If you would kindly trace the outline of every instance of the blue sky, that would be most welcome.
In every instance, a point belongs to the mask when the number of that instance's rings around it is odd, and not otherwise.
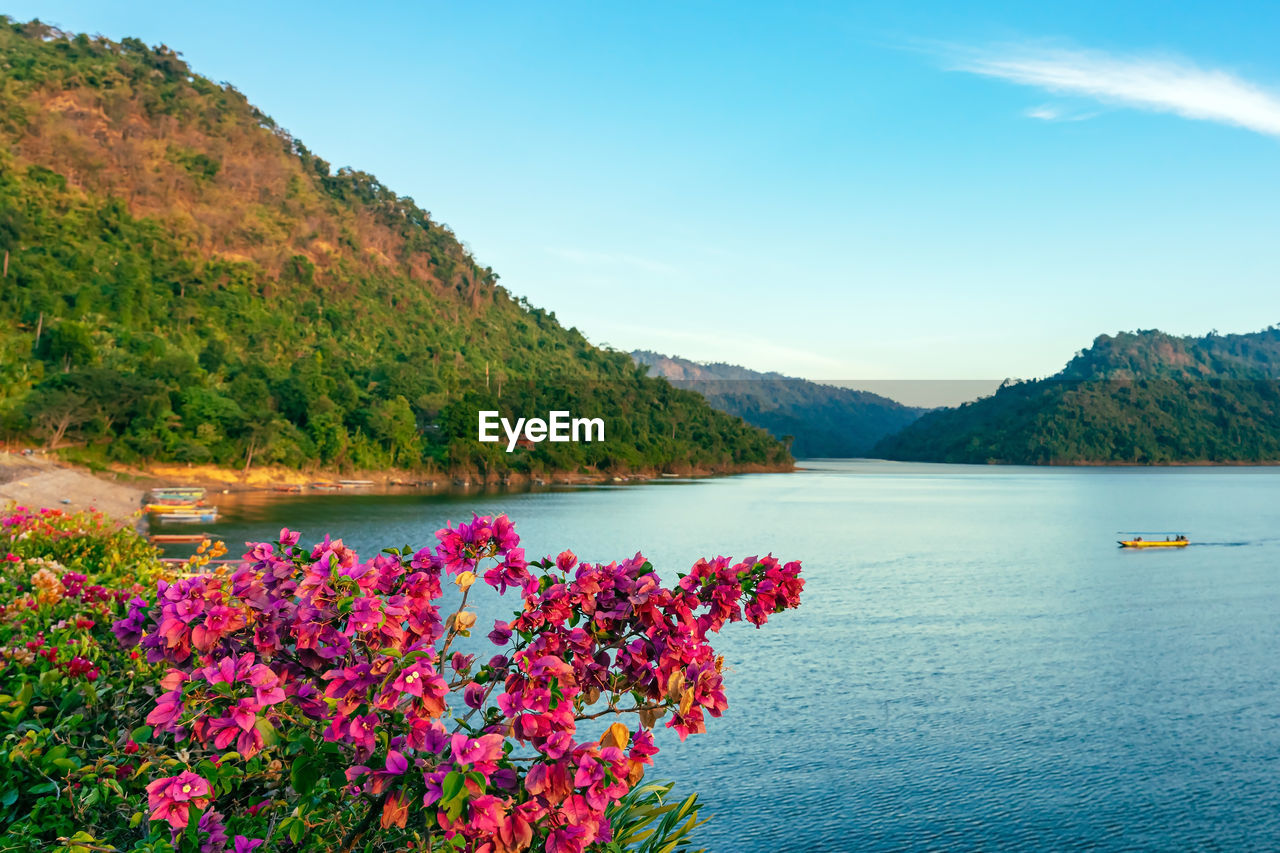
[[[651,349],[822,379],[993,379],[1047,375],[1102,332],[1155,327],[1178,333],[1251,331],[1280,321],[1280,58],[1275,51],[1280,5],[1257,3],[920,3],[794,4],[117,3],[10,2],[7,14],[116,38],[131,35],[180,50],[199,73],[232,83],[327,161],[365,169],[446,221],[510,290],[550,309],[598,344]]]

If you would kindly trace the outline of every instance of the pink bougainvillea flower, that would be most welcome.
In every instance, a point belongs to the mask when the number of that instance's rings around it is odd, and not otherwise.
[[[190,807],[194,805],[198,809],[205,809],[210,801],[210,785],[205,779],[189,771],[185,771],[176,776],[158,779],[148,784],[147,789],[149,806],[152,810],[150,819],[154,821],[166,821],[175,829],[183,829],[188,825]]]
[[[492,774],[497,767],[496,761],[502,757],[505,738],[500,734],[488,734],[475,739],[469,738],[463,733],[454,734],[451,740],[451,747],[454,763],[461,765],[468,765],[478,772],[482,773],[486,778]]]
[[[488,692],[486,686],[477,682],[470,682],[464,689],[464,702],[467,706],[478,710],[483,707],[484,700]]]

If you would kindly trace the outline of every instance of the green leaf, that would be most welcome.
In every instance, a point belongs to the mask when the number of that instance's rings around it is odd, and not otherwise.
[[[442,802],[447,803],[458,797],[464,789],[465,778],[463,774],[457,771],[451,771],[444,779],[442,785]]]
[[[279,739],[278,732],[266,718],[258,718],[254,726],[262,736],[264,741],[264,745],[268,747],[273,746],[277,743]]]
[[[188,824],[184,833],[184,846],[188,849],[198,849],[199,843],[199,834],[198,825],[199,819],[205,810],[191,807],[188,817]]]
[[[145,743],[151,738],[153,731],[152,727],[148,725],[144,725],[134,729],[130,734],[130,738],[137,743]]]
[[[304,755],[294,760],[291,769],[291,785],[299,795],[305,796],[311,793],[321,776],[321,768],[318,762],[308,755]]]

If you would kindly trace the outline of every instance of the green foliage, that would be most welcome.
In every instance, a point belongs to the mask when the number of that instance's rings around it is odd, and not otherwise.
[[[140,688],[155,678],[154,668],[123,649],[111,632],[112,620],[122,617],[128,596],[153,588],[161,569],[155,551],[131,529],[122,528],[96,513],[65,514],[11,508],[0,515],[0,849],[54,849],[55,841],[88,831],[118,844],[138,843],[141,851],[151,830],[138,806],[144,804],[149,762],[156,758],[146,727],[140,727],[153,700]],[[78,840],[93,843],[94,835],[85,834]]]
[[[891,459],[978,463],[1047,464],[1098,463],[1159,464],[1195,462],[1259,463],[1280,461],[1280,330],[1272,328],[1253,334],[1180,338],[1153,331],[1099,337],[1092,348],[1078,354],[1061,373],[1048,379],[1005,384],[992,396],[956,408],[934,411],[877,446],[876,455]]]
[[[336,468],[460,468],[484,474],[565,470],[717,470],[789,464],[787,450],[766,434],[638,371],[625,354],[601,351],[549,313],[511,296],[442,223],[363,172],[331,168],[230,88],[197,76],[168,48],[64,34],[36,22],[21,24],[3,18],[0,30],[0,247],[12,254],[0,301],[0,421],[10,433],[55,444],[80,443],[104,462],[190,461],[238,467],[265,463]],[[476,405],[530,418],[557,408],[607,420],[604,444],[543,444],[511,454],[476,442]]]
[[[690,837],[695,829],[708,819],[699,817],[700,804],[695,793],[682,800],[671,798],[674,783],[650,783],[633,789],[608,810],[614,838],[603,853],[702,853],[703,849],[692,849]]]

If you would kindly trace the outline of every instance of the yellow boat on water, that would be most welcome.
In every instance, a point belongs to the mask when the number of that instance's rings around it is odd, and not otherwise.
[[[1124,548],[1182,548],[1190,544],[1188,538],[1182,534],[1168,534],[1165,539],[1145,539],[1141,536],[1136,536],[1132,539],[1118,540],[1118,544]]]

